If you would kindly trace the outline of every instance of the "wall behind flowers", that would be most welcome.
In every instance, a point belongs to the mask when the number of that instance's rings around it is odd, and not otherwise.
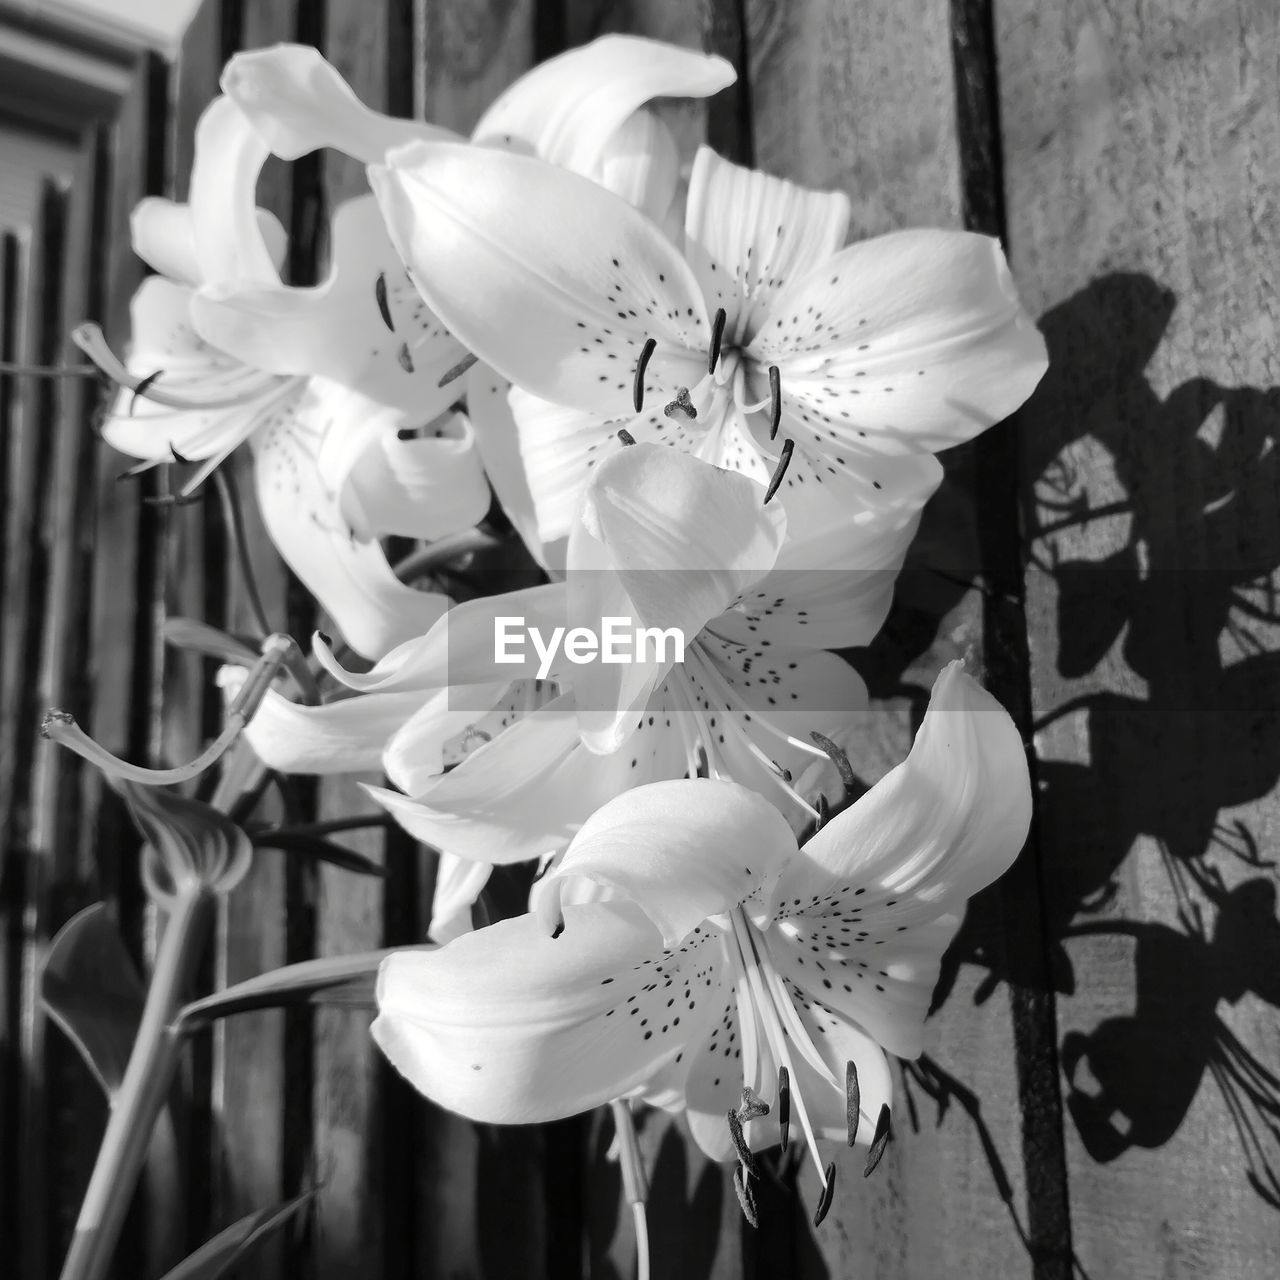
[[[949,0],[376,0],[206,0],[173,67],[142,60],[117,114],[87,123],[71,188],[47,190],[33,239],[6,238],[0,265],[4,358],[59,364],[69,324],[96,316],[119,347],[140,267],[127,250],[127,213],[144,193],[184,194],[194,125],[230,52],[288,39],[317,44],[370,105],[464,129],[525,66],[607,30],[626,30],[719,51],[740,69],[738,86],[672,117],[682,136],[784,176],[850,193],[858,235],[909,225],[960,225],[1004,235],[1021,291],[1049,341],[1051,373],[1017,419],[952,454],[883,636],[854,657],[876,696],[859,759],[883,770],[904,755],[934,673],[958,655],[1015,714],[1033,746],[1038,822],[1017,868],[975,902],[945,967],[925,1058],[901,1071],[894,1137],[878,1176],[864,1183],[851,1153],[831,1215],[815,1232],[785,1173],[761,1181],[759,1230],[743,1224],[726,1169],[707,1164],[665,1118],[644,1122],[654,1256],[679,1277],[1273,1276],[1280,1266],[1280,925],[1276,905],[1280,731],[1274,578],[1280,562],[1276,297],[1268,266],[1280,241],[1280,127],[1274,114],[1280,15],[1257,0]],[[0,661],[3,869],[0,885],[0,1233],[7,1276],[44,1280],[64,1251],[104,1118],[98,1090],[38,1005],[34,975],[57,927],[88,902],[111,902],[139,961],[155,947],[123,811],[94,777],[35,738],[40,710],[57,703],[130,758],[188,758],[221,714],[205,661],[156,646],[157,619],[195,616],[232,629],[245,614],[215,505],[156,506],[165,476],[117,483],[118,462],[83,429],[95,403],[88,384],[0,380],[4,625]],[[241,1274],[336,1277],[629,1276],[633,1248],[605,1123],[588,1118],[525,1131],[478,1127],[434,1109],[396,1080],[368,1043],[368,1011],[327,1008],[231,1018],[197,1048],[174,1118],[188,1189],[179,1221],[170,1185],[145,1188],[125,1235],[118,1275],[152,1274],[175,1232],[192,1246],[229,1221],[318,1182],[314,1210],[294,1236],[271,1241]],[[226,906],[205,986],[229,983],[285,962],[418,940],[432,892],[430,859],[400,836],[357,834],[347,842],[386,870],[379,881],[265,852]],[[357,189],[358,168],[332,154],[267,170],[259,195],[293,233],[293,278],[314,274],[324,210]],[[257,529],[249,530],[269,611],[304,636],[313,624]],[[320,817],[357,805],[355,782],[325,782],[279,801]]]

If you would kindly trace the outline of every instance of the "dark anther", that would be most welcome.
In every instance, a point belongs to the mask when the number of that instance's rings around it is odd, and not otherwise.
[[[878,1117],[864,1172],[864,1177],[871,1176],[881,1159],[890,1136],[890,1110],[888,1104],[882,1104]]]
[[[725,308],[718,308],[713,321],[711,342],[708,363],[708,372],[713,373],[720,355],[721,345],[727,317]]]
[[[790,1100],[789,1073],[786,1065],[779,1068],[778,1087],[778,1098],[780,1141],[782,1151],[786,1152],[789,1140]]]
[[[395,327],[389,306],[385,273],[379,273],[375,283],[375,295],[381,318],[389,331],[394,332]]]
[[[551,935],[553,940],[558,939],[563,933],[565,929],[565,924],[562,918],[556,925]]]
[[[465,373],[477,362],[478,358],[475,354],[468,353],[456,364],[449,369],[439,380],[438,387],[443,387],[454,381]]]
[[[778,464],[768,486],[764,500],[765,505],[775,496],[781,484],[789,465],[794,448],[794,441],[788,438],[783,445]]]
[[[749,1184],[749,1176],[745,1174],[741,1167],[735,1167],[733,1175],[733,1183],[744,1218],[754,1228],[758,1228],[758,1215],[755,1199]]]
[[[656,339],[650,337],[646,341],[639,357],[635,372],[633,386],[633,400],[634,408],[637,413],[642,412],[644,399],[644,381],[647,365],[657,345]]]
[[[739,1159],[746,1173],[753,1176],[756,1172],[754,1156],[746,1141],[741,1120],[735,1110],[728,1110],[727,1116],[731,1139]]]
[[[851,1147],[855,1145],[860,1121],[860,1087],[857,1067],[855,1061],[849,1060],[846,1069],[846,1113],[848,1145]]]
[[[752,1089],[744,1085],[740,1104],[738,1110],[738,1117],[743,1123],[769,1115],[770,1105]]]
[[[825,1184],[813,1220],[814,1228],[820,1226],[830,1210],[834,1194],[836,1169],[834,1162],[828,1164],[825,1173]]]
[[[826,797],[820,793],[817,797],[815,803],[817,827],[819,830],[825,825],[829,818],[829,806]]]
[[[633,435],[625,428],[621,428],[616,432],[617,436],[623,445],[630,446],[635,445],[636,441]]]
[[[129,403],[128,416],[132,416],[138,398],[145,396],[148,390],[162,374],[164,370],[156,370],[142,379],[135,387]]]
[[[170,442],[169,449],[174,462],[183,465],[189,465],[192,460],[182,455],[174,445]]]
[[[697,411],[692,403],[688,388],[681,387],[678,391],[675,399],[664,407],[664,415],[670,418],[674,417],[677,412],[681,412],[689,419],[696,419]]]
[[[402,343],[398,352],[398,361],[400,365],[405,371],[410,373],[414,372],[414,365],[408,344]]]
[[[846,792],[851,792],[855,788],[856,778],[846,752],[833,741],[817,731],[811,731],[810,738],[819,748],[825,752],[836,768]]]
[[[779,368],[775,365],[769,367],[768,372],[771,399],[770,418],[770,439],[775,439],[780,427],[782,404]]]

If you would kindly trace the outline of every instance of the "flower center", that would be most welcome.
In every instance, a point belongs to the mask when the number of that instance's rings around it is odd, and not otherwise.
[[[834,1163],[824,1166],[818,1152],[816,1136],[798,1081],[792,1050],[823,1080],[839,1091],[844,1088],[831,1072],[802,1023],[770,953],[767,937],[738,907],[730,913],[729,950],[735,973],[735,992],[742,1038],[744,1088],[749,1096],[773,1093],[775,1081],[781,1141],[784,1151],[787,1145],[789,1121],[792,1107],[799,1122],[809,1154],[818,1173],[822,1188],[818,1217],[819,1222],[830,1204],[834,1178]]]

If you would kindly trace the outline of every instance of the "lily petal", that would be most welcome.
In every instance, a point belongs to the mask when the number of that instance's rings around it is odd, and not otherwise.
[[[768,913],[767,899],[783,867],[795,849],[795,837],[779,812],[758,794],[734,783],[684,779],[653,783],[624,792],[591,816],[574,838],[552,876],[584,876],[613,889],[640,907],[662,933],[665,947],[674,948],[707,919],[744,905],[748,914],[763,922]]]
[[[607,414],[625,410],[632,393],[633,372],[647,338],[657,341],[646,379],[655,399],[702,377],[710,334],[701,292],[687,264],[654,224],[596,183],[535,159],[478,147],[421,143],[392,152],[385,167],[373,166],[369,174],[392,238],[425,300],[458,338],[505,377],[545,399]]]
[[[270,768],[290,773],[327,775],[381,770],[381,755],[389,738],[414,715],[421,705],[421,695],[400,693],[343,699],[316,707],[291,702],[273,689],[267,693],[244,733],[258,758]],[[235,698],[247,677],[246,668],[226,666],[218,672],[218,683],[227,699]]]
[[[399,952],[382,963],[377,990],[379,1013],[371,1033],[391,1062],[420,1092],[458,1114],[489,1123],[520,1123],[560,1118],[584,1111],[631,1091],[683,1049],[685,1026],[673,1024],[657,966],[684,976],[697,963],[698,956],[663,957],[660,937],[641,911],[627,903],[608,902],[566,908],[564,934],[551,939],[531,914],[505,921],[464,936],[433,952]]]
[[[335,68],[312,46],[280,44],[263,49],[236,53],[225,66],[220,82],[223,92],[243,113],[273,154],[289,161],[328,146],[364,163],[379,162],[388,149],[418,139],[446,139],[458,136],[445,129],[414,120],[388,117],[365,106]]]
[[[348,476],[343,495],[343,511],[358,537],[389,534],[431,540],[472,527],[485,517],[490,505],[490,491],[481,465],[471,424],[466,415],[453,413],[422,434],[403,439],[397,429],[384,430],[375,444],[361,451]]]
[[[296,401],[264,421],[251,437],[259,504],[267,531],[280,553],[329,614],[351,647],[363,655],[375,658],[410,637],[425,633],[447,608],[448,600],[440,594],[415,591],[396,579],[377,541],[358,542],[342,514],[339,491],[329,483],[322,469],[323,446],[327,433],[368,430],[367,400],[321,379],[308,380]]]
[[[1044,340],[1019,302],[1000,243],[988,237],[957,231],[912,229],[853,244],[778,292],[748,352],[762,366],[780,366],[786,430],[804,440],[823,441],[826,455],[854,450],[896,453],[940,450],[970,438],[1024,403],[1048,366]]]
[[[686,250],[711,308],[724,307],[731,321],[727,337],[743,347],[749,344],[761,325],[773,299],[785,287],[831,257],[846,241],[851,205],[843,192],[818,192],[727,161],[705,146],[698,149],[690,178],[686,211]]]
[[[652,111],[640,110],[631,115],[609,138],[590,176],[606,189],[616,194],[650,218],[659,226],[663,226],[674,201],[679,184],[680,170],[678,150],[670,129]]]
[[[495,101],[474,129],[473,140],[523,145],[545,160],[587,176],[595,171],[612,137],[641,106],[658,97],[708,98],[737,79],[732,65],[723,58],[640,37],[613,34],[558,55],[527,72]]]
[[[178,410],[124,388],[116,397],[102,435],[113,448],[133,457],[155,462],[172,462],[174,449],[184,458],[195,460],[224,456],[247,438],[281,395],[293,394],[277,380],[262,377],[205,343],[193,329],[190,316],[192,290],[156,275],[143,281],[130,301],[132,340],[127,363],[131,372],[143,378],[156,374],[166,390],[200,392],[225,391],[228,397],[244,393],[245,404],[202,410]]]
[[[785,535],[785,514],[778,508],[763,506],[761,486],[745,477],[710,465],[675,449],[639,444],[615,452],[596,468],[584,496],[581,525],[570,535],[568,569],[568,622],[601,631],[604,617],[630,616],[633,626],[677,631],[686,644],[774,565]],[[632,717],[678,656],[667,644],[664,661],[592,662],[573,676],[585,742],[595,751],[616,750]]]
[[[371,195],[343,202],[332,219],[333,253],[330,276],[313,288],[286,287],[277,283],[262,289],[215,283],[197,292],[193,304],[194,323],[205,340],[249,364],[275,373],[324,376],[413,415],[413,426],[429,421],[451,405],[460,391],[446,376],[467,353],[424,304],[406,276]]]
[[[246,286],[279,286],[280,279],[272,249],[264,237],[255,195],[258,177],[269,152],[249,122],[232,101],[220,95],[205,110],[197,123],[189,195],[192,238],[202,284],[231,283]]]
[[[491,875],[492,867],[486,864],[466,861],[441,853],[437,861],[435,883],[428,936],[432,941],[442,945],[472,930],[471,909]]]
[[[135,206],[130,216],[131,244],[135,254],[156,271],[172,281],[196,287],[204,283],[194,238],[194,229],[189,205],[158,197],[146,197]],[[259,208],[256,212],[260,233],[277,272],[283,263],[287,250],[287,233],[273,213]]]
[[[778,890],[779,901],[794,907],[795,959],[789,967],[778,953],[780,969],[853,1018],[890,1051],[909,1058],[919,1052],[921,1028],[942,952],[956,929],[965,900],[1004,872],[1022,848],[1030,822],[1031,794],[1025,754],[1018,731],[1004,709],[953,663],[939,676],[924,720],[908,758],[854,804],[814,835],[787,869]],[[826,970],[820,976],[806,960],[805,934],[810,945],[832,944],[823,959]]]

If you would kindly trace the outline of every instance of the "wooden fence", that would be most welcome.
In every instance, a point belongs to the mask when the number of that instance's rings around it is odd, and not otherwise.
[[[678,113],[682,133],[765,170],[850,193],[858,235],[916,224],[963,225],[1004,236],[1022,293],[1048,337],[1051,373],[1019,417],[953,454],[883,638],[856,658],[877,698],[864,749],[885,768],[903,754],[934,671],[962,653],[1028,730],[1038,791],[1038,823],[1017,868],[975,903],[946,969],[925,1060],[902,1070],[893,1142],[875,1179],[843,1159],[834,1211],[815,1232],[786,1172],[764,1182],[758,1231],[742,1223],[726,1169],[707,1165],[664,1118],[645,1121],[656,1276],[732,1280],[742,1277],[1271,1277],[1280,1274],[1280,940],[1273,853],[1280,842],[1280,687],[1273,578],[1280,564],[1280,297],[1280,9],[1269,0],[206,0],[174,66],[143,58],[114,113],[88,120],[72,185],[47,191],[33,236],[4,238],[0,263],[3,360],[70,362],[69,324],[94,316],[119,348],[141,268],[127,250],[127,212],[146,193],[184,194],[196,121],[230,52],[286,39],[315,43],[373,106],[467,130],[495,93],[532,62],[611,29],[644,33],[722,53],[740,68],[738,87]],[[214,506],[156,507],[164,475],[118,484],[119,461],[92,437],[93,384],[0,378],[3,622],[0,644],[0,1270],[17,1280],[56,1275],[105,1114],[98,1091],[36,999],[38,969],[52,934],[80,906],[105,898],[142,966],[155,946],[127,823],[111,793],[35,733],[45,706],[66,706],[105,744],[135,759],[185,758],[219,718],[205,663],[159,647],[157,622],[175,613],[233,626],[242,613]],[[524,1131],[478,1127],[443,1114],[404,1088],[371,1050],[365,1013],[328,1010],[232,1019],[192,1054],[182,1113],[189,1243],[318,1179],[322,1187],[305,1228],[265,1249],[245,1275],[303,1277],[627,1277],[633,1248],[605,1122],[592,1117]],[[388,871],[378,883],[264,852],[227,907],[203,982],[225,984],[285,961],[419,939],[432,886],[429,859],[402,839],[363,843]],[[313,272],[326,208],[362,185],[360,167],[332,154],[268,168],[260,198],[293,232],[293,278]],[[120,1277],[157,1275],[167,1233],[141,1195],[120,1252]],[[253,540],[272,617],[305,636],[312,620],[257,533]],[[345,781],[303,798],[323,815],[360,802]]]

